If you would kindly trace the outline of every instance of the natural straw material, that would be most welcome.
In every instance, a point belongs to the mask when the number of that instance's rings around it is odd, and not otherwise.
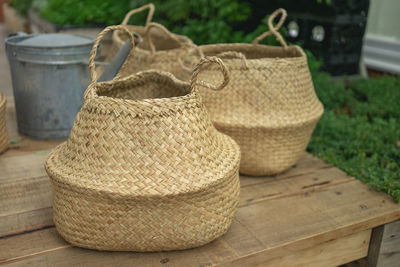
[[[137,9],[135,9],[127,13],[121,25],[127,25],[131,16],[139,12],[149,9],[148,16],[146,22],[146,27],[129,25],[129,30],[138,34],[142,37],[142,41],[138,44],[134,54],[132,54],[124,67],[119,71],[119,77],[124,77],[136,73],[140,71],[152,69],[168,71],[178,78],[182,80],[188,81],[192,71],[185,67],[184,63],[191,65],[197,62],[196,55],[189,57],[184,56],[196,47],[190,39],[185,36],[177,35],[170,32],[163,26],[157,23],[151,22],[154,11],[154,4],[149,4]],[[112,38],[113,42],[112,47],[112,51],[116,52],[124,43],[127,39],[127,35],[120,32],[114,32]],[[181,58],[185,58],[185,62],[181,62]]]
[[[278,32],[286,17],[286,11],[280,8],[270,16],[268,22],[270,30],[254,40],[253,44],[226,44],[206,45],[200,47],[205,55],[221,57],[230,71],[231,80],[228,86],[222,91],[201,90],[203,101],[208,109],[215,126],[220,131],[231,136],[240,146],[242,155],[241,160],[240,172],[247,175],[259,176],[276,174],[287,169],[296,163],[305,150],[315,126],[323,111],[323,107],[315,93],[307,63],[306,55],[299,46],[288,46]],[[283,47],[275,47],[258,44],[262,39],[271,34],[275,35]],[[202,74],[210,80],[217,79],[218,72],[208,70]],[[272,25],[274,18],[279,14],[283,15],[276,27]]]
[[[90,67],[93,81],[86,91],[84,103],[74,123],[69,139],[54,150],[46,160],[46,169],[51,179],[54,192],[54,221],[58,232],[68,241],[77,246],[101,250],[140,251],[160,251],[184,249],[203,245],[224,234],[229,227],[236,211],[239,198],[239,184],[238,173],[240,157],[239,147],[231,138],[217,131],[211,121],[198,93],[198,87],[205,85],[197,79],[199,73],[216,63],[224,75],[224,83],[217,90],[226,85],[228,79],[227,72],[221,60],[217,58],[203,59],[197,67],[190,84],[178,80],[169,73],[154,71],[146,71],[120,79],[98,83],[94,67],[95,50],[102,35],[112,29],[123,29],[122,26],[112,26],[101,33],[94,45],[90,59]]]
[[[4,152],[8,147],[9,142],[7,130],[6,125],[6,98],[4,94],[2,93],[0,93],[0,153]]]

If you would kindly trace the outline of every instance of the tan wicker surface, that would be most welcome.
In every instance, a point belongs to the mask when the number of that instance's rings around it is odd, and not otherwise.
[[[207,45],[199,47],[206,56],[217,56],[222,57],[231,75],[231,81],[225,89],[220,91],[201,90],[203,100],[210,113],[216,128],[222,132],[231,136],[240,146],[242,154],[240,172],[247,175],[271,175],[284,171],[296,163],[305,150],[315,126],[323,112],[323,108],[315,93],[307,63],[307,57],[299,46],[288,46],[277,31],[284,21],[287,12],[280,8],[271,15],[268,22],[270,30],[259,37],[251,44],[223,44]],[[260,40],[271,34],[275,35],[283,47],[275,47],[257,44]],[[201,74],[208,79],[218,79],[219,73],[213,70],[208,70]],[[278,14],[282,14],[281,19],[275,28],[272,24],[274,19]]]
[[[190,50],[196,47],[190,39],[185,36],[177,35],[170,32],[164,27],[159,24],[151,22],[154,11],[154,4],[149,4],[137,9],[135,9],[127,13],[121,25],[126,25],[130,31],[138,34],[142,37],[142,41],[138,44],[135,52],[132,57],[125,66],[121,68],[119,75],[122,77],[146,70],[153,69],[168,71],[181,80],[189,81],[192,70],[185,67],[184,63],[192,65],[198,61],[197,55],[186,57]],[[127,25],[131,16],[149,8],[149,13],[146,22],[146,26]],[[112,38],[113,42],[111,52],[111,54],[115,54],[118,49],[122,46],[127,39],[127,35],[120,32],[114,32]],[[185,62],[181,62],[181,58],[184,58]]]
[[[8,147],[9,143],[8,135],[6,125],[6,98],[4,94],[2,93],[0,93],[0,153],[4,152]]]
[[[224,234],[229,227],[236,211],[239,198],[239,184],[238,173],[240,157],[239,146],[229,137],[217,131],[211,121],[198,93],[198,84],[210,86],[196,79],[203,70],[216,63],[224,75],[224,82],[216,89],[220,89],[227,84],[229,77],[222,61],[214,57],[201,60],[193,74],[190,84],[178,80],[170,74],[157,71],[148,71],[112,81],[96,83],[97,75],[94,70],[94,60],[96,49],[102,36],[110,30],[125,30],[133,40],[132,36],[124,26],[110,26],[100,33],[94,45],[90,59],[90,65],[93,81],[85,93],[85,101],[74,123],[69,139],[54,150],[47,159],[45,167],[51,179],[54,192],[53,213],[57,231],[68,241],[77,246],[102,250],[141,251],[159,251],[185,249],[203,245]]]

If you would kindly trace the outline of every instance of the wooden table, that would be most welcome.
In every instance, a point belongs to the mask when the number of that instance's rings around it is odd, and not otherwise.
[[[370,265],[399,266],[400,226],[398,222],[383,226],[400,218],[400,205],[393,202],[389,196],[370,189],[365,185],[328,164],[307,154],[290,170],[277,176],[261,178],[241,177],[241,197],[238,212],[228,233],[221,238],[203,247],[184,251],[151,253],[101,252],[73,247],[61,238],[57,233],[52,220],[52,208],[50,183],[43,166],[45,159],[49,152],[59,141],[37,141],[17,135],[13,103],[9,100],[8,115],[8,127],[13,143],[8,151],[0,156],[0,262],[20,266],[65,266],[86,265],[175,266],[243,266],[255,265],[288,266],[300,265],[313,266],[335,266],[367,257]]]

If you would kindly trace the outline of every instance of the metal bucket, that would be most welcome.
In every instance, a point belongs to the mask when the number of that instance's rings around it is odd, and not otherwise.
[[[17,35],[6,39],[6,51],[10,66],[17,114],[18,130],[22,134],[41,139],[56,139],[68,137],[75,117],[83,102],[83,94],[89,83],[88,59],[94,40],[91,38],[77,35],[59,34],[43,34],[39,35]]]

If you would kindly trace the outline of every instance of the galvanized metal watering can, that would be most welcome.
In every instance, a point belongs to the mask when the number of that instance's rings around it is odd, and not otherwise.
[[[84,36],[64,34],[45,34],[35,35],[20,34],[6,39],[6,49],[11,71],[17,115],[19,133],[41,139],[55,139],[68,137],[75,117],[83,102],[83,93],[89,83],[90,77],[88,65],[89,55],[94,42],[92,38]],[[117,73],[124,62],[130,51],[129,41],[125,43],[105,69],[99,81],[111,80]],[[139,42],[143,39],[134,32],[135,42]]]
[[[32,35],[20,34],[6,39],[6,51],[10,66],[17,114],[17,118],[19,133],[41,139],[55,139],[68,137],[71,128],[75,117],[82,104],[83,91],[89,83],[88,59],[94,40],[88,37],[63,34],[54,34]]]

